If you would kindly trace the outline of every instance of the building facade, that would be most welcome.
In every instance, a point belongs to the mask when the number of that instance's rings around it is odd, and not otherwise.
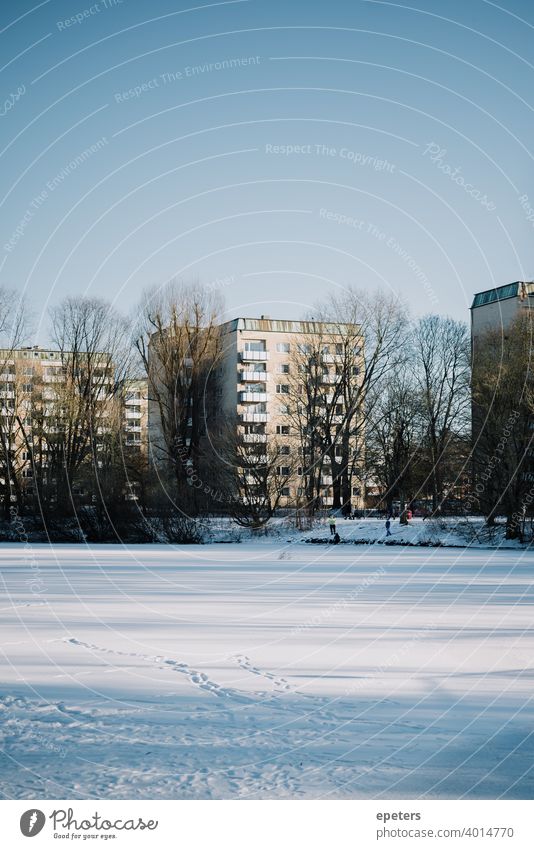
[[[225,422],[235,422],[238,439],[249,453],[251,464],[269,462],[270,446],[276,445],[277,465],[275,470],[282,485],[281,506],[294,506],[306,501],[307,480],[314,472],[310,465],[316,466],[317,477],[316,484],[319,506],[329,507],[334,503],[333,481],[330,452],[324,450],[311,454],[313,415],[318,416],[317,431],[326,419],[333,430],[343,427],[346,416],[342,395],[335,390],[346,374],[348,355],[351,363],[351,381],[361,381],[363,350],[363,340],[356,327],[313,321],[288,321],[263,316],[259,318],[237,318],[220,326],[222,351],[221,362],[222,387],[221,396],[221,414]],[[363,440],[350,433],[350,500],[353,507],[363,506],[362,486],[355,472],[357,455],[363,451]],[[310,403],[310,380],[318,380],[314,411],[305,410]]]
[[[51,455],[61,429],[61,420],[70,402],[69,392],[76,392],[75,386],[69,385],[74,371],[69,364],[69,353],[34,346],[11,350],[0,350],[0,483],[7,501],[17,500],[12,492],[19,490],[23,497],[31,495],[37,475],[40,484],[46,485]],[[129,381],[123,391],[115,392],[113,367],[107,354],[98,355],[93,365],[96,381],[95,402],[102,405],[102,413],[94,420],[98,422],[96,441],[118,422],[120,440],[127,450],[147,451],[148,418],[147,381],[142,379]]]
[[[515,319],[521,315],[522,311],[531,309],[534,305],[534,282],[515,281],[516,282],[480,292],[475,294],[471,308],[471,333],[473,349],[477,338],[490,330],[501,329],[505,331]]]

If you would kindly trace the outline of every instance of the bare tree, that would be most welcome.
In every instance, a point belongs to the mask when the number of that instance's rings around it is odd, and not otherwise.
[[[334,387],[339,381],[339,376],[324,361],[328,337],[322,323],[310,321],[308,332],[296,335],[290,344],[291,352],[287,382],[288,418],[292,432],[297,436],[292,440],[294,449],[300,456],[301,479],[303,493],[298,508],[312,515],[321,503],[322,480],[325,466],[330,460],[327,450],[326,435],[328,431],[327,422],[329,395],[333,395]]]
[[[478,503],[489,524],[493,524],[497,515],[504,513],[507,518],[507,538],[521,537],[524,519],[534,515],[534,475],[532,459],[534,455],[534,393],[532,387],[534,366],[532,358],[534,328],[531,316],[527,313],[514,321],[503,336],[502,330],[490,330],[476,341],[474,352],[473,379],[473,444],[474,484],[472,500]]]
[[[367,432],[366,460],[375,480],[380,486],[382,497],[389,512],[393,512],[393,501],[399,500],[401,516],[405,516],[406,498],[416,485],[418,458],[421,445],[421,425],[420,406],[413,376],[407,369],[389,376],[383,383]]]
[[[333,481],[334,507],[348,508],[351,502],[353,477],[363,475],[365,464],[365,436],[386,377],[404,364],[407,325],[406,309],[397,297],[379,291],[373,294],[350,289],[329,299],[323,311],[323,318],[328,321],[333,331],[342,341],[335,353],[336,374],[339,379],[333,386],[324,423],[324,437],[326,450],[330,457]]]
[[[22,464],[19,416],[20,408],[20,397],[23,391],[20,379],[20,372],[16,369],[15,351],[23,342],[28,331],[28,316],[24,301],[17,297],[15,292],[4,288],[0,290],[0,471],[0,481],[2,488],[2,499],[5,518],[9,519],[14,508],[22,513],[24,507],[23,486],[21,478]]]
[[[127,322],[105,301],[92,298],[68,298],[51,310],[52,338],[59,351],[62,372],[50,390],[49,400],[44,403],[46,417],[49,473],[57,486],[57,506],[67,510],[72,504],[73,491],[84,466],[89,463],[97,470],[101,461],[100,455],[105,437],[110,431],[115,399],[121,390],[128,375],[131,363],[130,329]]]
[[[445,470],[448,463],[448,454],[458,434],[466,430],[468,425],[470,364],[468,330],[465,324],[440,315],[428,315],[420,319],[415,326],[413,336],[413,365],[421,401],[421,411],[424,422],[424,435],[429,464],[428,478],[432,494],[432,505],[434,512],[440,505],[444,496]]]
[[[141,309],[141,315],[136,334],[135,344],[148,378],[149,386],[148,391],[152,414],[151,437],[151,452],[157,466],[172,468],[179,496],[194,495],[197,490],[190,485],[193,474],[198,478],[209,479],[217,455],[213,445],[213,435],[209,435],[209,423],[215,420],[215,410],[220,401],[220,388],[218,384],[218,371],[221,354],[221,339],[218,325],[223,303],[217,293],[207,288],[170,283],[162,291],[146,292]]]
[[[287,495],[287,488],[295,473],[295,469],[298,459],[295,455],[288,455],[276,439],[270,439],[268,443],[246,444],[234,428],[234,436],[230,435],[227,442],[226,465],[227,481],[223,488],[227,494],[231,514],[238,525],[258,530],[267,524],[278,508],[282,498]]]

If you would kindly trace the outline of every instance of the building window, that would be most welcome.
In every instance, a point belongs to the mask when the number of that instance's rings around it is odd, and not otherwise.
[[[290,409],[288,405],[287,405],[284,404],[279,406],[279,413],[285,415],[286,415],[290,413]]]
[[[289,353],[290,351],[290,343],[277,343],[276,347],[276,351],[279,353]]]
[[[281,491],[281,495],[284,497],[290,497],[290,488],[288,487],[284,487]]]
[[[290,431],[290,429],[288,425],[277,425],[276,428],[276,433],[279,435],[289,435]]]
[[[290,453],[290,446],[286,445],[284,445],[280,447],[280,454],[283,455],[289,455]]]
[[[266,351],[266,344],[265,340],[249,340],[244,342],[244,351]]]
[[[298,345],[298,349],[299,353],[304,354],[310,354],[311,352],[311,346],[312,345],[308,344],[299,343]]]
[[[290,387],[286,384],[277,384],[276,387],[276,393],[279,394],[289,394]]]
[[[282,364],[277,366],[277,372],[281,374],[289,374],[290,370],[290,368],[289,364]]]

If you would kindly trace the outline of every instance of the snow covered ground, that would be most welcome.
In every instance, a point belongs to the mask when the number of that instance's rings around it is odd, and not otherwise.
[[[406,525],[401,525],[397,519],[391,522],[391,536],[386,537],[385,518],[368,518],[357,520],[337,519],[337,527],[342,543],[389,545],[393,546],[404,545],[482,548],[503,548],[521,550],[532,546],[530,525],[525,528],[525,542],[505,539],[505,519],[501,516],[493,527],[487,527],[482,517],[447,517],[439,520],[414,518]],[[312,529],[304,531],[296,529],[293,518],[277,518],[270,521],[266,529],[267,538],[309,542],[315,539],[330,543],[330,531],[327,517],[315,518]],[[228,519],[211,519],[201,526],[206,542],[219,541],[250,541],[253,532],[239,528]]]
[[[174,548],[170,546],[1,546],[0,689],[0,793],[3,798],[462,798],[532,798],[534,794],[534,552],[526,551],[368,546],[316,546],[280,541]]]

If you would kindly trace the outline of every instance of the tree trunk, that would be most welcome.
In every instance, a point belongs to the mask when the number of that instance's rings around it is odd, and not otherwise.
[[[506,522],[506,529],[505,538],[508,540],[514,540],[516,539],[522,542],[523,540],[523,536],[520,523],[518,523],[516,518],[512,515],[507,515]]]

